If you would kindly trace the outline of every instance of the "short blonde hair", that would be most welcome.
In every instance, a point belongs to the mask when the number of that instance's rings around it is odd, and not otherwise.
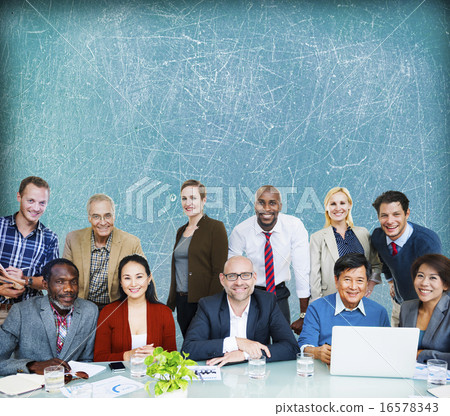
[[[111,204],[113,217],[114,216],[115,218],[115,206],[114,202],[111,197],[107,195],[102,193],[97,193],[99,194],[95,194],[90,197],[87,203],[87,209],[88,217],[90,214],[90,208],[93,202],[103,201],[107,201]]]
[[[331,225],[331,219],[327,211],[327,206],[329,202],[329,201],[334,194],[341,192],[345,194],[348,200],[350,207],[346,218],[346,222],[348,226],[353,227],[354,225],[351,213],[352,208],[353,204],[351,196],[347,188],[343,187],[335,187],[331,189],[330,189],[327,194],[324,200],[325,216],[326,219],[324,227],[325,228]]]

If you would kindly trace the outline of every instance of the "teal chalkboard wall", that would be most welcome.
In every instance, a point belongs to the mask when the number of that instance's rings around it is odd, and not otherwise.
[[[285,212],[300,217],[311,234],[324,226],[322,202],[328,189],[337,185],[348,186],[353,198],[355,223],[372,230],[378,222],[371,204],[377,195],[388,189],[402,190],[411,199],[411,219],[438,232],[448,256],[450,245],[448,214],[449,192],[448,73],[449,51],[449,12],[444,1],[138,1],[66,1],[33,0],[1,2],[0,81],[1,188],[0,215],[11,214],[17,207],[15,196],[20,180],[31,174],[44,177],[52,187],[51,202],[42,221],[59,234],[62,249],[67,232],[88,225],[84,204],[92,193],[105,192],[117,202],[117,226],[140,237],[154,273],[161,299],[167,298],[171,253],[176,229],[185,222],[179,204],[179,186],[186,178],[199,178],[209,190],[207,213],[225,223],[228,231],[252,214],[251,195],[261,184],[271,183],[283,191]],[[390,308],[387,286],[377,288],[376,298]],[[298,312],[297,301],[291,296],[293,315]]]

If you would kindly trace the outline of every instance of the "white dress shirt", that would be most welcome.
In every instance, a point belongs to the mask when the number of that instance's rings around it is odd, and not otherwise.
[[[301,220],[293,216],[279,213],[276,224],[271,231],[270,242],[272,246],[274,266],[275,285],[291,280],[290,265],[293,267],[296,284],[296,293],[298,298],[308,298],[310,294],[309,278],[310,262],[308,234]],[[253,262],[254,270],[257,275],[257,285],[266,287],[264,249],[266,241],[263,229],[258,225],[256,215],[237,225],[232,232],[229,239],[229,249],[228,258],[238,255],[245,255]]]
[[[237,316],[234,312],[229,302],[228,295],[227,300],[229,309],[230,317],[230,336],[225,338],[223,344],[223,353],[238,350],[237,342],[235,337],[243,338],[247,338],[246,330],[249,310],[250,307],[251,297],[249,298],[249,302],[247,306],[241,316]]]

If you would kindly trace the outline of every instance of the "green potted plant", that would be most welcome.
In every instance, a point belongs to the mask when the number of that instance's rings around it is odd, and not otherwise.
[[[177,351],[167,352],[161,347],[156,347],[152,354],[146,357],[145,362],[147,366],[146,374],[154,379],[158,380],[154,387],[154,393],[156,397],[164,393],[168,393],[180,390],[185,391],[189,383],[188,379],[197,378],[193,370],[186,367],[197,365],[195,361],[187,359],[189,354],[181,353]],[[150,386],[152,382],[148,381],[145,386],[146,391],[151,395]]]

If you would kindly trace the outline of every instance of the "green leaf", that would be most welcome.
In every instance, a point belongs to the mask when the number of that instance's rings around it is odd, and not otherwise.
[[[157,396],[163,394],[164,392],[159,384],[157,383],[154,388],[155,396]]]
[[[197,378],[194,372],[185,366],[194,366],[198,364],[195,361],[186,359],[190,355],[183,352],[173,351],[172,352],[164,351],[162,347],[157,347],[150,356],[146,357],[145,362],[147,366],[146,374],[157,380],[154,388],[155,396],[180,389],[184,390],[188,387],[189,381],[182,378],[187,377],[192,381],[193,378]],[[151,395],[149,381],[146,385],[146,390]]]
[[[162,347],[159,347],[155,348],[155,349],[152,355],[155,356],[160,354],[164,352],[165,352],[163,348]]]

